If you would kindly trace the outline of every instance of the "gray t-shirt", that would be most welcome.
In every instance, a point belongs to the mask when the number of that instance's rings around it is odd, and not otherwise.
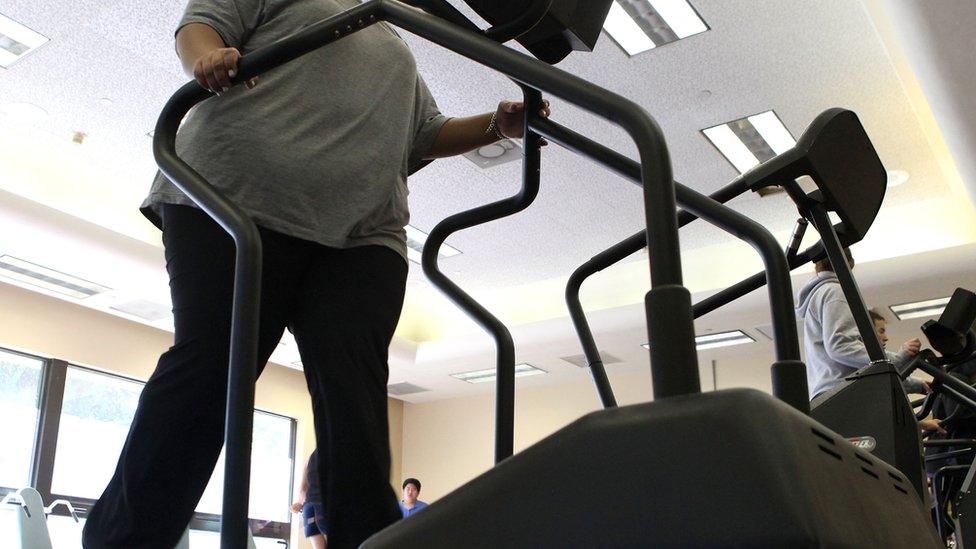
[[[177,137],[177,154],[262,226],[288,235],[338,248],[374,245],[389,246],[406,258],[404,226],[409,222],[406,179],[409,168],[420,163],[446,121],[417,71],[414,59],[406,44],[385,24],[373,25],[262,75],[259,85],[250,91],[239,85],[218,97],[206,100],[191,111]],[[180,26],[201,22],[215,28],[228,46],[238,48],[243,55],[279,40],[307,26],[360,4],[357,0],[190,0]],[[142,211],[157,224],[159,203],[193,205],[191,201],[161,174],[157,174]]]

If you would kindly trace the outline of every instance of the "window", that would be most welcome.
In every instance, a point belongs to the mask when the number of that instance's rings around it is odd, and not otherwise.
[[[249,500],[249,517],[253,519],[286,522],[290,522],[290,514],[292,475],[294,464],[294,420],[281,416],[260,411],[255,411],[252,444],[250,493]],[[224,473],[224,456],[222,452],[206,490],[197,507],[196,512],[220,514],[222,505],[222,492]]]
[[[40,391],[43,362],[35,358],[0,350],[0,419],[0,438],[3,442],[3,450],[0,454],[0,487],[16,489],[29,485],[40,407]]]
[[[51,489],[52,493],[92,499],[97,499],[113,475],[117,460],[132,421],[143,384],[127,379],[75,367],[68,367],[66,377],[52,484]]]
[[[51,547],[57,549],[82,549],[81,538],[85,520],[83,518],[77,523],[73,518],[68,516],[50,515],[47,520],[48,528],[51,539]]]
[[[113,475],[120,452],[128,433],[144,383],[51,359],[47,360],[0,349],[0,439],[3,449],[0,453],[0,494],[27,486],[37,488],[46,504],[57,498],[67,499],[79,510],[80,524],[70,517],[62,506],[55,509],[48,522],[55,548],[80,548],[81,529],[85,518],[83,510],[91,507]],[[256,409],[254,417],[250,495],[251,528],[258,548],[280,547],[290,537],[292,482],[294,470],[295,420]],[[219,545],[219,527],[223,482],[223,461],[222,456],[191,523],[191,549],[203,549]]]

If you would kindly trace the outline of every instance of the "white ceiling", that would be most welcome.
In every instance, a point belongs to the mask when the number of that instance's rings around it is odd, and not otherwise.
[[[702,192],[713,192],[737,174],[701,134],[700,129],[773,108],[795,137],[823,109],[840,105],[858,112],[888,169],[906,170],[911,177],[907,184],[890,190],[874,233],[863,245],[862,257],[875,261],[976,242],[976,215],[952,182],[952,160],[923,120],[928,104],[906,91],[906,74],[889,56],[891,47],[861,3],[851,0],[692,0],[712,30],[629,59],[606,35],[592,54],[574,54],[559,67],[639,102],[658,120],[668,137],[676,179]],[[90,306],[105,309],[114,300],[141,298],[166,304],[166,285],[158,234],[136,211],[154,170],[147,134],[167,97],[185,81],[173,52],[172,34],[185,2],[173,0],[5,0],[0,11],[49,37],[52,41],[0,75],[0,105],[28,101],[48,111],[47,118],[22,121],[0,114],[0,228],[8,235],[0,244],[34,261],[117,288],[116,294]],[[554,145],[544,153],[542,190],[535,204],[523,214],[453,236],[449,242],[465,253],[443,262],[444,269],[517,327],[517,338],[548,328],[567,335],[560,290],[568,273],[598,251],[641,228],[641,190]],[[419,269],[412,265],[407,304],[392,360],[394,381],[411,381],[436,390],[428,397],[453,396],[473,389],[438,380],[446,370],[467,370],[491,357],[476,329],[424,283]],[[482,170],[461,158],[437,162],[411,179],[412,224],[426,231],[449,214],[505,196],[518,189],[519,164]],[[489,110],[502,98],[516,96],[517,90],[509,81],[449,52],[408,36],[421,70],[445,113],[461,115]],[[748,247],[730,244],[730,237],[699,222],[681,232],[686,282],[695,291],[706,291],[728,283],[757,265]],[[646,258],[637,253],[627,266],[610,269],[585,287],[585,304],[626,324],[646,288]],[[622,131],[556,100],[552,118],[628,155],[635,151]],[[747,196],[731,204],[785,238],[797,213],[781,195],[762,200]],[[481,349],[481,359],[468,355],[439,359],[442,346]],[[287,365],[296,359],[293,343],[287,342],[273,359]],[[82,261],[64,250],[102,250]],[[83,145],[70,144],[70,135],[78,130],[88,135]],[[579,353],[571,344],[568,351],[538,351],[550,357]],[[560,376],[540,376],[519,383],[551,383]],[[944,268],[937,262],[920,273],[940,275]],[[918,280],[897,287],[907,291],[918,287]]]

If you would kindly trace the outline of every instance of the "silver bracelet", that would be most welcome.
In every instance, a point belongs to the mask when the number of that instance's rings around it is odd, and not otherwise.
[[[492,114],[491,120],[485,133],[492,134],[499,140],[503,140],[508,138],[500,131],[497,123],[497,111]]]

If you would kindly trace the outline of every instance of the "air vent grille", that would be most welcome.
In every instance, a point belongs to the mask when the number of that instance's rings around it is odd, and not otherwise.
[[[584,354],[581,354],[564,357],[560,357],[560,359],[580,368],[588,368],[589,366],[588,362]],[[604,365],[614,364],[623,362],[618,358],[605,352],[599,351],[600,358]]]
[[[401,396],[430,391],[428,389],[406,382],[401,382],[388,385],[387,388],[389,395]]]
[[[135,300],[128,302],[110,306],[111,309],[121,312],[152,322],[164,319],[171,315],[170,307],[146,300]]]

